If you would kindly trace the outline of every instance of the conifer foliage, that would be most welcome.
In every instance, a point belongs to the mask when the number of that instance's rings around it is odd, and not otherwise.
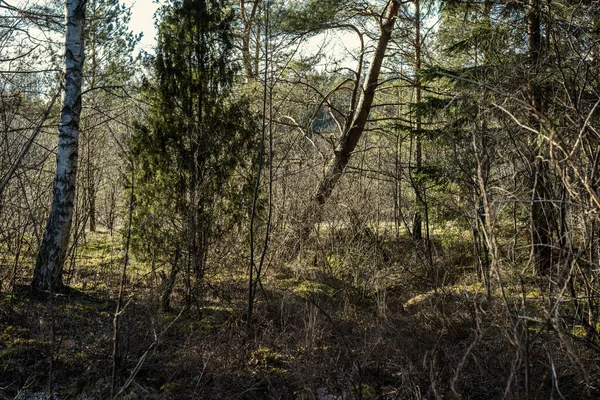
[[[254,146],[255,127],[246,101],[234,94],[232,85],[238,66],[232,59],[233,52],[232,33],[233,11],[221,0],[184,0],[171,2],[160,10],[160,21],[156,56],[151,61],[156,83],[146,83],[145,89],[149,97],[150,111],[147,120],[139,125],[133,143],[137,183],[135,187],[136,202],[134,222],[134,236],[150,247],[157,246],[152,253],[171,265],[171,271],[164,283],[167,291],[163,306],[168,309],[168,292],[179,271],[184,270],[186,274],[187,302],[191,305],[193,288],[198,289],[202,281],[208,248],[213,237],[234,221],[236,213],[241,212],[242,197],[249,185],[232,179],[236,168],[246,160]],[[218,212],[225,214],[227,218],[215,218]]]

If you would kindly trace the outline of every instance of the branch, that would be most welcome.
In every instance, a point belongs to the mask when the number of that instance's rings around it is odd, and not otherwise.
[[[55,94],[52,99],[49,105],[43,115],[41,120],[36,127],[33,132],[31,138],[27,142],[21,151],[17,159],[13,164],[8,172],[0,184],[0,197],[1,199],[4,190],[10,180],[19,166],[21,162],[29,151],[36,138],[40,132],[44,122],[45,122],[49,115],[58,97],[61,92],[62,86]]]

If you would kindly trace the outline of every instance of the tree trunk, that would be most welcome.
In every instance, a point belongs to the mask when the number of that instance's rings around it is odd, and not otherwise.
[[[86,174],[87,193],[87,197],[89,212],[88,211],[89,228],[90,232],[96,232],[96,191],[94,179],[95,179],[94,172],[94,168],[92,164],[92,155],[91,148],[90,137],[88,134],[87,141]]]
[[[596,74],[598,73],[598,68],[600,64],[600,59],[599,55],[600,51],[600,14],[597,12],[593,14],[591,28],[591,39],[592,43],[591,54],[592,62],[591,64],[593,73]]]
[[[86,157],[86,173],[87,193],[89,210],[88,215],[90,232],[96,232],[96,192],[94,178],[95,180],[95,173],[92,158],[93,156],[91,147],[92,145],[91,141],[93,136],[94,136],[91,130],[84,136],[86,139],[86,148],[87,152]],[[95,0],[92,4],[93,11],[92,18],[93,25],[94,25],[90,31],[91,37],[90,39],[91,43],[88,43],[89,54],[91,55],[91,64],[90,73],[91,77],[90,82],[90,88],[96,88],[97,82],[96,76],[99,69],[97,47],[97,39],[96,35],[98,27],[96,27],[97,21],[95,14],[97,4],[96,4]]]
[[[171,307],[170,300],[179,270],[179,265],[180,251],[181,250],[177,249],[174,260],[171,266],[171,270],[168,277],[165,273],[161,271],[161,277],[162,281],[161,284],[160,305],[160,309],[165,312],[171,311]]]
[[[240,8],[241,16],[243,27],[241,34],[241,49],[243,65],[246,78],[251,79],[256,79],[258,76],[258,68],[255,67],[257,59],[253,61],[250,47],[252,28],[256,21],[256,17],[262,2],[262,0],[254,0],[250,13],[248,14],[245,8],[246,4],[246,0],[240,0],[239,4]]]
[[[551,237],[549,219],[551,215],[551,206],[546,203],[549,192],[548,166],[543,157],[542,149],[537,149],[535,158],[532,162],[532,191],[531,222],[533,253],[537,273],[546,273],[550,268],[551,260],[550,241]],[[534,111],[530,123],[539,130],[543,128],[540,122],[540,116],[544,111],[542,89],[537,80],[541,57],[541,33],[540,10],[540,0],[529,0],[529,11],[527,16],[528,34],[528,46],[530,67],[529,80],[530,101]]]
[[[96,232],[96,193],[95,188],[93,183],[91,183],[88,188],[89,202],[89,228],[90,232]]]
[[[415,139],[415,172],[419,175],[413,184],[417,207],[413,220],[413,240],[422,240],[422,215],[421,211],[424,206],[423,201],[423,185],[419,176],[422,169],[422,151],[421,134],[422,124],[421,115],[417,109],[415,117],[415,131],[413,132]],[[421,81],[419,75],[421,67],[421,36],[420,29],[421,25],[420,4],[420,0],[414,0],[415,12],[414,20],[415,30],[415,73],[414,82],[416,94],[416,104],[419,105],[422,100],[422,90]]]
[[[344,131],[334,152],[335,156],[328,166],[315,194],[303,214],[302,225],[299,240],[291,250],[291,256],[296,256],[302,244],[309,236],[313,226],[321,217],[322,209],[342,175],[361,136],[367,122],[378,84],[378,80],[382,64],[394,27],[400,3],[394,0],[388,3],[381,20],[381,33],[363,86],[363,90],[354,116],[344,128]]]
[[[72,219],[75,195],[78,152],[79,124],[81,109],[81,97],[82,71],[84,59],[84,36],[85,8],[86,0],[67,0],[65,5],[66,13],[66,56],[64,82],[65,91],[59,129],[56,176],[54,181],[53,202],[51,211],[38,255],[32,283],[33,288],[39,290],[62,290],[62,271],[66,255]]]

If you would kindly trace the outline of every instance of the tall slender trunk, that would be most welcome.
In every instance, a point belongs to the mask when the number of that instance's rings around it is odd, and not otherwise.
[[[96,232],[96,192],[94,178],[94,167],[92,164],[93,153],[91,148],[93,143],[90,143],[92,131],[88,131],[86,136],[84,135],[86,143],[85,172],[86,196],[84,196],[84,201],[87,199],[89,228],[90,232]]]
[[[600,14],[597,12],[592,15],[591,32],[591,39],[592,44],[591,53],[592,62],[591,65],[593,74],[598,74],[598,68],[600,64],[600,59],[599,55],[600,51]],[[597,75],[595,79],[598,79]]]
[[[261,6],[262,0],[254,0],[252,7],[249,14],[245,8],[246,4],[246,0],[240,0],[239,3],[240,10],[243,27],[241,34],[241,49],[243,65],[246,78],[251,79],[255,79],[258,77],[257,58],[251,55],[251,38],[252,28],[256,20],[257,14]],[[258,50],[258,43],[256,47]]]
[[[402,198],[402,138],[400,130],[396,127],[395,149],[394,182],[394,215],[396,239],[399,239],[400,235],[400,229],[403,218],[401,206]],[[401,104],[400,88],[397,88],[397,94],[398,104]],[[398,113],[400,116],[400,106],[398,106]]]
[[[545,273],[549,271],[551,260],[551,237],[549,220],[551,212],[551,206],[546,203],[549,192],[548,166],[544,159],[544,152],[540,149],[536,149],[536,154],[532,164],[532,191],[531,224],[533,252],[536,269],[538,273]],[[543,129],[539,116],[544,112],[542,89],[537,79],[541,60],[541,41],[540,0],[528,0],[529,10],[527,17],[529,61],[530,65],[529,82],[530,102],[535,112],[531,117],[531,124],[539,130]]]
[[[397,14],[400,6],[400,2],[393,0],[388,3],[381,19],[381,31],[365,81],[356,111],[352,119],[345,126],[342,135],[334,152],[335,156],[328,166],[309,204],[304,211],[302,221],[299,243],[295,243],[289,255],[294,256],[299,252],[301,243],[307,239],[315,222],[321,219],[322,210],[324,206],[342,175],[358,142],[362,135],[367,122],[378,84],[378,80],[384,58],[396,20]]]
[[[84,32],[86,0],[67,0],[65,4],[66,16],[66,37],[65,41],[66,55],[64,82],[65,91],[59,129],[56,176],[54,181],[53,198],[53,204],[37,259],[32,284],[33,288],[39,290],[62,289],[62,271],[66,255],[73,213],[75,195],[78,153],[79,124],[82,105],[81,100],[82,72],[84,60]]]
[[[89,216],[88,214],[89,222],[89,228],[90,232],[96,232],[96,192],[95,187],[93,182],[90,182],[88,187],[89,205]],[[91,180],[94,178],[92,177],[89,179]]]
[[[165,312],[171,311],[171,306],[170,301],[173,290],[176,280],[178,274],[180,269],[179,262],[181,254],[181,251],[178,247],[175,252],[174,260],[171,265],[171,269],[168,277],[161,270],[161,276],[162,280],[161,284],[160,305],[160,309]]]
[[[487,145],[488,123],[479,110],[478,120],[482,121],[481,126],[474,129],[473,134],[474,155],[476,156],[477,162],[476,178],[474,181],[474,188],[476,195],[473,235],[478,277],[485,286],[488,299],[491,295],[490,252],[488,240],[489,236],[487,232],[489,226],[489,209],[487,212],[485,207],[483,190],[487,187],[487,179],[491,167],[490,162],[490,158],[486,151]],[[480,68],[479,56],[480,52],[483,53],[482,64],[485,68],[489,63],[489,49],[486,45],[481,48],[477,40],[475,44],[474,59],[475,67]],[[483,6],[483,23],[486,30],[491,31],[491,17],[492,5],[491,0],[485,0]],[[481,79],[486,80],[485,74]]]
[[[421,48],[421,30],[420,0],[414,0],[415,14],[414,18],[415,34],[415,71],[414,84],[416,93],[415,104],[418,105],[422,102],[422,87],[420,77],[422,49]],[[424,195],[423,190],[423,185],[418,176],[416,182],[413,182],[417,206],[413,220],[413,239],[418,240],[422,240],[422,217],[423,199]],[[421,139],[422,121],[420,113],[416,110],[415,119],[415,129],[413,133],[415,138],[415,170],[418,175],[421,172],[422,168],[422,143]]]
[[[88,211],[89,229],[92,233],[96,231],[96,198],[95,175],[95,171],[92,158],[93,157],[92,144],[90,143],[92,136],[92,132],[88,132],[86,139],[87,148],[86,163],[86,178],[88,203],[89,213]],[[91,49],[90,47],[91,65],[90,71],[91,73],[90,88],[95,88],[97,83],[98,62],[97,45],[97,40],[96,35],[97,27],[93,26],[91,30]],[[92,4],[93,10],[95,13],[97,4],[94,1]],[[96,18],[94,15],[93,20],[93,24],[96,25]]]

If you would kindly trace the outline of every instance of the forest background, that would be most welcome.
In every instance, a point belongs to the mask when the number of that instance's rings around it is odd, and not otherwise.
[[[600,71],[600,5],[598,0],[297,0],[168,0],[156,11],[156,46],[140,53],[140,35],[129,28],[133,8],[116,0],[0,2],[0,397],[9,398],[429,399],[434,398],[576,399],[600,397],[599,221],[600,136],[598,118]]]

